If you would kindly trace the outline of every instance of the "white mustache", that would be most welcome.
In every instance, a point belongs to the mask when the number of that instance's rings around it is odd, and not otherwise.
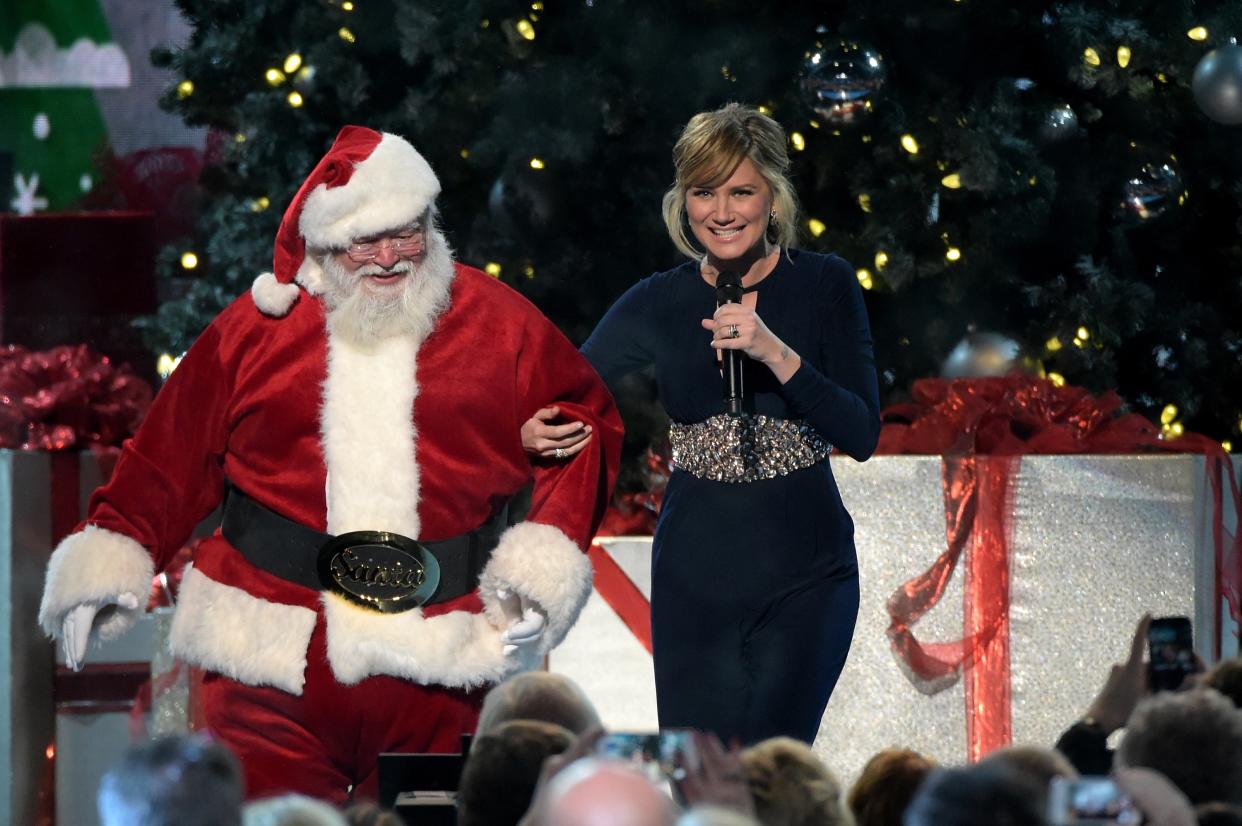
[[[416,268],[414,262],[409,260],[400,260],[389,268],[385,268],[379,265],[373,263],[365,265],[355,271],[356,276],[386,275],[397,273],[414,273]]]

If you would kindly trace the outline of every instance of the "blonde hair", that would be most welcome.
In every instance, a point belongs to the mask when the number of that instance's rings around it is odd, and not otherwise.
[[[741,757],[754,802],[758,820],[766,826],[853,826],[854,821],[842,798],[842,787],[835,777],[805,743],[788,737],[775,737],[763,741],[743,751]]]
[[[798,209],[796,194],[789,178],[790,163],[785,131],[776,121],[754,108],[736,103],[730,103],[719,109],[694,115],[686,125],[673,150],[675,181],[663,197],[663,215],[670,238],[676,247],[690,258],[699,258],[705,253],[697,247],[689,234],[685,216],[685,199],[687,190],[694,185],[718,186],[728,179],[744,159],[749,159],[771,190],[774,215],[766,234],[769,242],[786,247],[797,241]]]

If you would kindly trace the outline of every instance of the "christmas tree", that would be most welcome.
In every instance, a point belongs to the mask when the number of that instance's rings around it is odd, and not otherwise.
[[[0,204],[0,210],[10,208],[23,215],[42,209],[64,209],[76,203],[96,182],[95,156],[107,145],[107,132],[93,89],[127,86],[131,80],[128,59],[113,42],[99,0],[67,0],[53,4],[29,0],[15,0],[0,7],[0,137],[0,153],[10,155],[13,197]],[[0,195],[8,191],[10,181],[0,181]]]
[[[897,399],[917,377],[938,374],[954,345],[971,331],[994,334],[1056,380],[1120,392],[1134,410],[1162,420],[1171,438],[1184,427],[1237,443],[1242,425],[1242,140],[1230,124],[1242,78],[1231,35],[1242,32],[1242,4],[1223,1],[1115,0],[1084,3],[893,0],[762,5],[724,0],[674,2],[459,0],[178,0],[196,32],[187,47],[155,56],[183,79],[165,101],[192,124],[212,126],[230,135],[223,163],[210,171],[198,237],[164,253],[164,268],[187,285],[184,299],[167,304],[149,326],[153,344],[174,354],[184,349],[208,319],[267,267],[281,210],[342,124],[359,123],[405,135],[427,156],[443,181],[442,220],[461,258],[522,290],[579,343],[615,297],[636,279],[679,262],[660,221],[659,198],[672,179],[670,146],[690,115],[734,99],[761,107],[787,127],[792,145],[807,248],[837,252],[855,264],[869,304],[883,393]],[[178,265],[191,250],[200,264],[190,273]],[[1215,49],[1215,71],[1194,72]],[[646,439],[655,421],[636,427],[630,429]],[[996,355],[974,350],[965,362]]]

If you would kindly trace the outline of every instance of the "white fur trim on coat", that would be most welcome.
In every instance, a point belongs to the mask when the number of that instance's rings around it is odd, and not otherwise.
[[[559,644],[577,619],[593,588],[593,574],[589,558],[577,544],[556,527],[532,522],[523,522],[506,529],[480,577],[480,587],[487,614],[497,626],[505,626],[505,617],[495,596],[498,589],[506,589],[534,600],[547,612],[547,625],[539,646],[541,656]]]
[[[251,686],[268,685],[299,696],[305,682],[306,654],[316,620],[316,612],[307,608],[262,600],[240,589],[214,580],[190,566],[183,577],[170,635],[170,646],[176,657]]]
[[[415,367],[417,344],[413,336],[403,335],[381,339],[373,349],[364,350],[333,334],[328,337],[328,373],[324,385],[321,432],[327,475],[327,532],[334,535],[359,530],[391,531],[411,538],[420,536],[420,521],[418,516],[419,474],[415,456],[414,400],[417,394]]]
[[[251,293],[257,308],[266,315],[279,318],[287,314],[299,297],[300,289],[296,283],[281,283],[271,271],[260,275],[252,282]]]
[[[320,183],[307,197],[299,219],[299,230],[309,248],[344,249],[355,239],[402,227],[422,217],[440,193],[440,183],[427,161],[403,138],[385,133],[370,155],[356,166],[346,185],[332,187]]]
[[[323,600],[327,631],[327,654],[334,674],[342,683],[353,684],[371,675],[386,674],[420,683],[467,688],[498,682],[513,673],[535,667],[540,656],[531,651],[505,657],[500,639],[500,629],[491,624],[485,615],[456,611],[428,618],[418,609],[396,614],[383,614],[356,606],[331,593],[324,593]]]
[[[69,611],[83,603],[115,601],[120,594],[128,592],[137,595],[140,604],[137,609],[109,608],[98,615],[95,628],[102,639],[111,639],[129,629],[145,609],[154,571],[153,561],[145,548],[130,537],[88,524],[82,531],[70,535],[59,543],[49,562],[39,615],[40,626],[50,637],[60,638],[62,622]]]

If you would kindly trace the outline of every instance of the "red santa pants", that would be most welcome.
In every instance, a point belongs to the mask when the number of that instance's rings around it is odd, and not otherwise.
[[[243,765],[247,799],[297,792],[337,804],[353,799],[375,800],[378,792],[377,757],[380,752],[458,753],[461,733],[474,733],[485,688],[472,691],[420,685],[394,677],[374,676],[348,687],[336,681],[327,662],[323,619],[321,615],[311,638],[304,690],[300,697],[271,687],[251,687],[210,672],[204,676],[201,696],[204,728],[234,751]]]

